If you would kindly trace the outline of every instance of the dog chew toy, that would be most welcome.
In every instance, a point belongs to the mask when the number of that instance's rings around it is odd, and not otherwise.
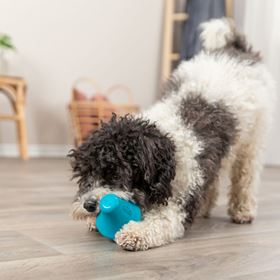
[[[98,230],[104,237],[114,240],[115,235],[122,227],[122,226],[126,224],[130,221],[140,221],[142,217],[140,207],[133,203],[120,198],[114,194],[108,194],[101,198],[99,206],[100,211],[96,219],[96,226]]]

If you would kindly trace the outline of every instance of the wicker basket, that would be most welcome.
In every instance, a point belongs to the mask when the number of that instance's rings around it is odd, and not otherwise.
[[[103,94],[108,100],[76,100],[74,94],[77,84],[81,82],[86,82],[92,84],[99,93],[99,88],[93,80],[89,79],[83,79],[79,80],[74,84],[72,92],[72,99],[70,103],[68,108],[70,113],[74,131],[75,145],[78,146],[86,139],[90,132],[95,130],[100,127],[101,121],[105,122],[110,120],[112,116],[112,113],[116,113],[118,116],[122,116],[126,114],[131,114],[135,113],[139,111],[139,107],[133,103],[133,96],[131,90],[127,87],[123,85],[115,85],[111,87]],[[121,91],[126,94],[128,102],[125,104],[116,104],[109,101],[111,96],[116,93]]]

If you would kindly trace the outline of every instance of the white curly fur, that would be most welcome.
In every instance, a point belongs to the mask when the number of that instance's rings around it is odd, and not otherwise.
[[[201,24],[200,27],[202,30],[201,35],[200,33],[200,38],[205,49],[212,51],[213,50],[222,48],[229,44],[234,40],[235,36],[235,35],[234,31],[232,27],[233,23],[228,19],[221,20],[219,19],[212,19],[212,20]],[[225,21],[227,21],[226,23],[225,25]],[[215,36],[212,35],[215,34]]]

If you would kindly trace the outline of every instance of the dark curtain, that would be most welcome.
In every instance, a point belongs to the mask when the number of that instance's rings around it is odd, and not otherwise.
[[[186,7],[185,6],[186,12],[190,15],[183,27],[182,33],[182,37],[180,55],[181,60],[189,59],[199,52],[201,45],[199,39],[199,24],[213,18],[220,18],[225,16],[225,0],[187,0]]]

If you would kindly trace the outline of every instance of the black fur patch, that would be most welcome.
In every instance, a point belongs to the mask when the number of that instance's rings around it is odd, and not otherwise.
[[[230,56],[236,58],[240,61],[248,61],[249,66],[250,65],[253,65],[257,63],[262,61],[262,59],[259,52],[253,52],[251,48],[246,52],[244,52],[241,50],[233,46],[228,46],[221,50],[216,50],[211,53],[215,53],[213,54],[218,55],[225,53],[226,53]]]
[[[246,37],[242,34],[238,32],[233,24],[231,24],[231,29],[235,36],[233,42],[228,42],[227,46],[221,49],[215,50],[212,52],[216,54],[225,53],[226,53],[230,56],[236,58],[241,61],[247,60],[250,65],[253,65],[261,61],[262,61],[262,59],[260,53],[253,50],[252,46],[247,42]]]
[[[99,180],[102,185],[108,185],[112,189],[120,189],[134,193],[134,198],[143,208],[148,208],[153,204],[163,204],[167,203],[167,199],[172,195],[170,183],[175,176],[175,169],[176,165],[174,156],[175,150],[175,146],[170,138],[159,131],[154,123],[128,115],[118,119],[115,114],[110,122],[102,124],[101,128],[93,132],[81,146],[76,150],[71,150],[69,156],[72,160],[73,178],[78,178],[79,188],[82,193],[92,186],[92,182]]]
[[[203,186],[196,186],[196,193],[188,197],[188,202],[186,206],[187,210],[187,222],[191,224],[199,208],[201,201],[206,194],[208,188],[214,181],[220,169],[222,160],[227,154],[231,145],[233,145],[238,132],[237,129],[237,120],[227,107],[222,102],[209,104],[202,96],[193,94],[182,101],[180,111],[181,116],[185,124],[193,129],[198,139],[204,143],[204,150],[196,158],[202,171],[204,182]]]

